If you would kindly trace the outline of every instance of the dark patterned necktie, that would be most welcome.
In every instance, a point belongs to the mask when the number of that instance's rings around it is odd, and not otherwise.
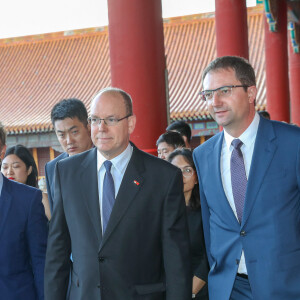
[[[107,161],[104,162],[104,166],[106,170],[105,177],[104,175],[103,187],[102,210],[103,224],[103,234],[105,231],[108,223],[112,210],[115,200],[115,192],[114,181],[110,171],[112,166],[111,162],[107,160]]]
[[[242,220],[245,198],[247,185],[247,180],[243,156],[241,149],[240,149],[243,144],[243,142],[238,139],[235,139],[231,142],[234,148],[231,155],[231,161],[230,165],[231,173],[231,180],[233,196],[235,204],[237,214],[240,224]]]

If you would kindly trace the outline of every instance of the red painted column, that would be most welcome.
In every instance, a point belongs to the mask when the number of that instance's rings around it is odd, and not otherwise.
[[[249,59],[248,40],[247,12],[246,0],[215,0],[215,15],[216,37],[217,56],[234,55],[243,57]]]
[[[269,26],[265,15],[265,50],[266,72],[266,85],[267,105],[267,109],[271,116],[271,119],[275,120],[288,122],[290,121],[289,110],[289,85],[288,72],[287,27],[287,8],[285,0],[277,0],[278,10],[277,32],[272,32],[269,30]]]
[[[153,0],[149,1],[139,0],[109,0],[108,3],[110,56],[112,86],[120,88],[132,95],[134,112],[137,117],[137,122],[135,130],[130,139],[139,147],[152,153],[156,153],[156,148],[155,143],[160,134],[164,133],[167,126],[166,92],[165,81],[165,63],[164,46],[163,25],[161,4],[161,0]]]
[[[296,125],[300,126],[300,53],[294,53],[291,43],[291,39],[289,36],[289,72],[290,102],[291,118],[291,122]]]

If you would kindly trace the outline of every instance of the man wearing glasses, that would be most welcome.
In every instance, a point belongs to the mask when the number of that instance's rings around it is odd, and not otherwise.
[[[265,300],[300,299],[300,137],[300,128],[283,123],[268,120],[259,116],[255,110],[255,101],[257,93],[254,70],[247,60],[239,57],[225,56],[212,61],[203,72],[203,90],[201,94],[211,115],[224,130],[196,149],[193,154],[198,173],[205,239],[210,267],[208,282],[210,298],[221,300],[241,300],[246,299]]]
[[[95,300],[168,299],[183,300],[191,298],[192,279],[191,275],[190,254],[181,171],[165,161],[140,151],[128,140],[135,127],[137,117],[133,114],[131,97],[124,91],[114,88],[108,88],[99,92],[91,102],[91,114],[88,120],[91,126],[91,137],[96,148],[58,162],[56,168],[55,199],[56,207],[50,224],[49,241],[46,258],[45,277],[45,299],[50,300],[66,299],[70,252],[73,258],[72,281],[70,289],[70,299],[84,300],[89,299]]]

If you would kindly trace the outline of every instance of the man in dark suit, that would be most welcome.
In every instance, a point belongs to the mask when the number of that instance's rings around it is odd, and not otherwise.
[[[226,56],[218,58],[209,64],[203,74],[203,89],[201,93],[211,115],[224,130],[193,151],[198,174],[205,240],[210,267],[208,282],[210,298],[221,300],[235,299],[242,300],[246,299],[265,300],[300,299],[300,209],[300,131],[298,127],[260,117],[255,111],[255,101],[257,93],[254,70],[247,60],[239,57]]]
[[[47,220],[42,202],[42,194],[40,190],[9,180],[0,173],[0,299],[44,300],[44,294],[43,286],[44,282],[44,270],[47,239]],[[5,132],[3,127],[0,123],[0,152],[5,144]]]
[[[89,149],[93,146],[90,135],[90,127],[87,121],[87,111],[82,101],[75,98],[68,99],[64,99],[56,104],[51,111],[51,120],[61,146],[65,152],[46,164],[45,168],[46,182],[49,202],[51,213],[53,212],[54,172],[55,168],[57,162],[69,156],[80,153]]]
[[[45,273],[45,295],[47,300],[56,300],[65,299],[67,288],[69,264],[69,256],[72,250],[73,261],[72,282],[70,292],[70,299],[117,300],[145,299],[150,300],[187,300],[191,298],[192,283],[191,278],[190,253],[181,171],[167,162],[142,152],[129,142],[129,138],[135,127],[136,118],[132,111],[131,97],[121,89],[109,88],[98,93],[92,101],[90,121],[93,141],[96,147],[86,152],[63,160],[57,163],[56,174],[54,214],[50,224],[49,245],[47,249]]]

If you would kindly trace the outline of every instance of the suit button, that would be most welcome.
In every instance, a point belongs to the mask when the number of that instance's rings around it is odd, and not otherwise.
[[[246,231],[242,230],[240,233],[240,237],[241,235],[242,237],[246,236]]]
[[[105,261],[104,257],[99,257],[99,262],[104,262]]]
[[[100,284],[99,285],[98,283],[97,288],[100,288]]]

